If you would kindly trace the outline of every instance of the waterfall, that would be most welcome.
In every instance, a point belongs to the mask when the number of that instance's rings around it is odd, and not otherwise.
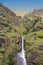
[[[20,53],[18,53],[17,58],[17,62],[18,60],[17,65],[27,65],[26,62],[25,54],[24,45],[24,36],[22,36],[22,48]]]
[[[23,65],[27,65],[26,62],[25,54],[24,45],[24,37],[22,35],[22,47],[21,56],[23,60]]]

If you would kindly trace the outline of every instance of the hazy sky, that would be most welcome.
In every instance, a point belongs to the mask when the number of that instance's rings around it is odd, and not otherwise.
[[[19,15],[25,15],[23,14],[29,11],[32,11],[35,7],[35,9],[39,9],[43,8],[43,0],[0,0],[0,3],[4,4],[6,6]]]

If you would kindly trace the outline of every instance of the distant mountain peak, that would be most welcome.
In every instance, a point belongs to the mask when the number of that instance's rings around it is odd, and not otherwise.
[[[32,14],[37,15],[43,17],[43,9],[34,9],[32,13]]]

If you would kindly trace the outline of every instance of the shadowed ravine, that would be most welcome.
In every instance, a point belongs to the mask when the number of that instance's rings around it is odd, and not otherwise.
[[[17,54],[17,59],[16,57],[17,63],[17,65],[27,65],[25,55],[24,44],[24,37],[22,35],[22,48],[21,52]]]

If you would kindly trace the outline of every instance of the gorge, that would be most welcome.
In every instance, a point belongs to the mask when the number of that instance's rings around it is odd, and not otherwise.
[[[40,9],[38,12],[39,12],[37,15],[37,11],[36,10],[32,13],[28,13],[23,16],[25,17],[18,16],[8,8],[2,4],[0,2],[0,65],[17,65],[14,63],[16,63],[14,55],[17,55],[17,64],[20,65],[28,65],[26,64],[31,65],[43,65],[43,16],[42,11],[43,13],[43,9]],[[22,36],[22,42],[21,44],[20,42],[20,37]],[[24,51],[24,47],[25,45],[25,49]],[[41,16],[40,16],[39,15],[42,15],[42,18]],[[20,60],[21,63],[19,63]],[[24,41],[25,38],[25,43]],[[22,50],[21,48],[22,45]],[[21,35],[23,35],[25,36],[23,36]]]

